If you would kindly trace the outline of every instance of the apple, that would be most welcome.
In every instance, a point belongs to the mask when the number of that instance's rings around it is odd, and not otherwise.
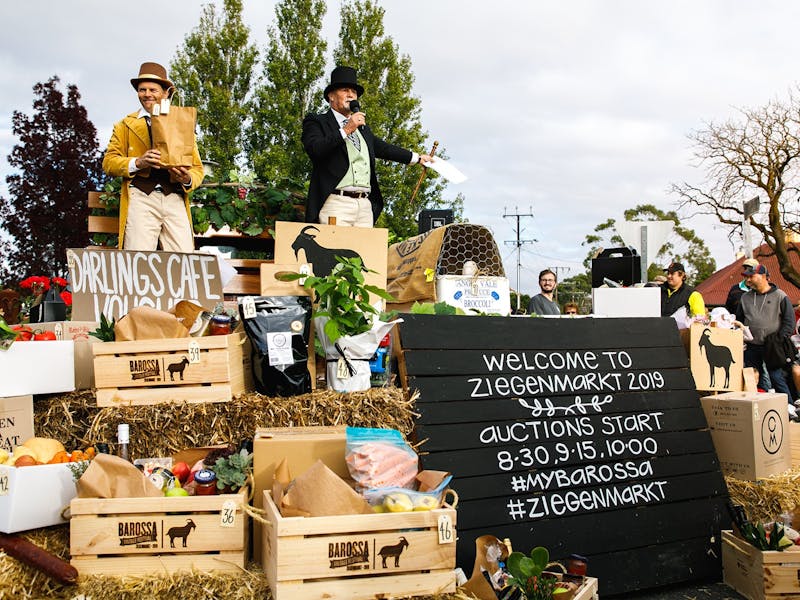
[[[424,511],[431,510],[439,508],[439,501],[436,497],[428,495],[420,495],[414,497],[413,501],[414,505],[414,511]]]
[[[408,494],[397,492],[386,495],[383,503],[388,512],[409,512],[413,510],[414,506]]]
[[[188,491],[182,488],[183,487],[172,487],[167,489],[164,495],[168,497],[189,496]]]
[[[172,468],[172,472],[178,479],[182,485],[193,479],[192,473],[191,473],[189,465],[186,462],[180,461],[173,464]]]

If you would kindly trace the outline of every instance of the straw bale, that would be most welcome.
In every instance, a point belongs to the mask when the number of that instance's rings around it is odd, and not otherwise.
[[[800,504],[800,468],[793,468],[783,473],[754,481],[740,480],[730,476],[725,477],[730,498],[732,502],[743,506],[750,521],[757,522],[770,522],[776,520],[782,513],[792,513]]]

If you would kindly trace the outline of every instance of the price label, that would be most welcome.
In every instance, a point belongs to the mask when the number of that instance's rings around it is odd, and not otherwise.
[[[256,311],[254,298],[251,296],[247,296],[242,299],[242,314],[244,319],[250,319],[256,317]]]
[[[311,269],[311,264],[305,263],[300,266],[299,271],[300,274],[307,276],[311,275],[312,270]],[[297,280],[300,286],[304,286],[307,277],[303,277]]]
[[[9,469],[5,468],[0,468],[0,496],[4,496],[10,494],[10,478]]]
[[[346,380],[350,378],[350,373],[347,366],[345,359],[341,356],[337,362],[337,378],[341,380]]]
[[[455,532],[450,514],[445,513],[438,516],[438,532],[439,544],[449,544],[455,542]]]
[[[196,340],[192,340],[189,344],[188,349],[188,359],[190,364],[195,364],[200,362],[200,348],[199,344]]]
[[[57,339],[58,340],[64,340],[64,330],[63,323],[59,322],[57,322],[54,326],[54,332]]]
[[[237,503],[232,500],[228,500],[223,503],[220,515],[220,526],[223,527],[233,528],[235,526]]]

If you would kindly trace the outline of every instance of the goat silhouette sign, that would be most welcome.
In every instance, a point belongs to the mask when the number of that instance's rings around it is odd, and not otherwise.
[[[190,535],[197,527],[193,519],[187,519],[185,524],[180,526],[170,526],[162,520],[119,520],[118,525],[119,546],[149,549],[160,549],[181,547],[188,548],[188,539]],[[178,544],[176,547],[176,539]]]
[[[395,544],[380,544],[376,538],[357,540],[351,540],[338,542],[334,541],[328,543],[328,554],[330,570],[343,569],[348,571],[359,570],[380,570],[400,567],[401,556],[410,545],[409,541],[404,536],[400,536]]]
[[[129,364],[130,380],[137,382],[160,383],[180,381],[184,381],[186,372],[189,367],[190,363],[188,356],[184,355],[169,354],[167,355],[142,359],[129,359]]]
[[[680,331],[682,339],[689,355],[691,372],[698,390],[717,391],[741,391],[743,387],[742,369],[743,365],[743,336],[741,331],[695,324],[688,329]]]
[[[365,228],[339,227],[319,224],[311,225],[304,223],[277,222],[275,228],[275,264],[296,264],[300,262],[311,263],[314,275],[323,277],[329,274],[335,265],[337,256],[347,258],[360,257],[365,268],[373,272],[364,272],[366,283],[385,289],[388,257],[388,230],[378,228]]]

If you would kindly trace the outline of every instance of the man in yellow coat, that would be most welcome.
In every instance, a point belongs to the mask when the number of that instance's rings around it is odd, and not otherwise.
[[[169,98],[174,88],[163,66],[152,61],[141,64],[139,75],[131,80],[142,107],[139,111],[130,114],[115,125],[103,162],[104,171],[111,176],[121,176],[123,180],[120,200],[119,247],[128,250],[154,251],[159,248],[165,251],[190,252],[194,251],[194,240],[188,198],[188,194],[202,183],[204,175],[196,141],[194,145],[192,167],[161,168],[160,152],[151,147],[150,118],[154,106]]]

